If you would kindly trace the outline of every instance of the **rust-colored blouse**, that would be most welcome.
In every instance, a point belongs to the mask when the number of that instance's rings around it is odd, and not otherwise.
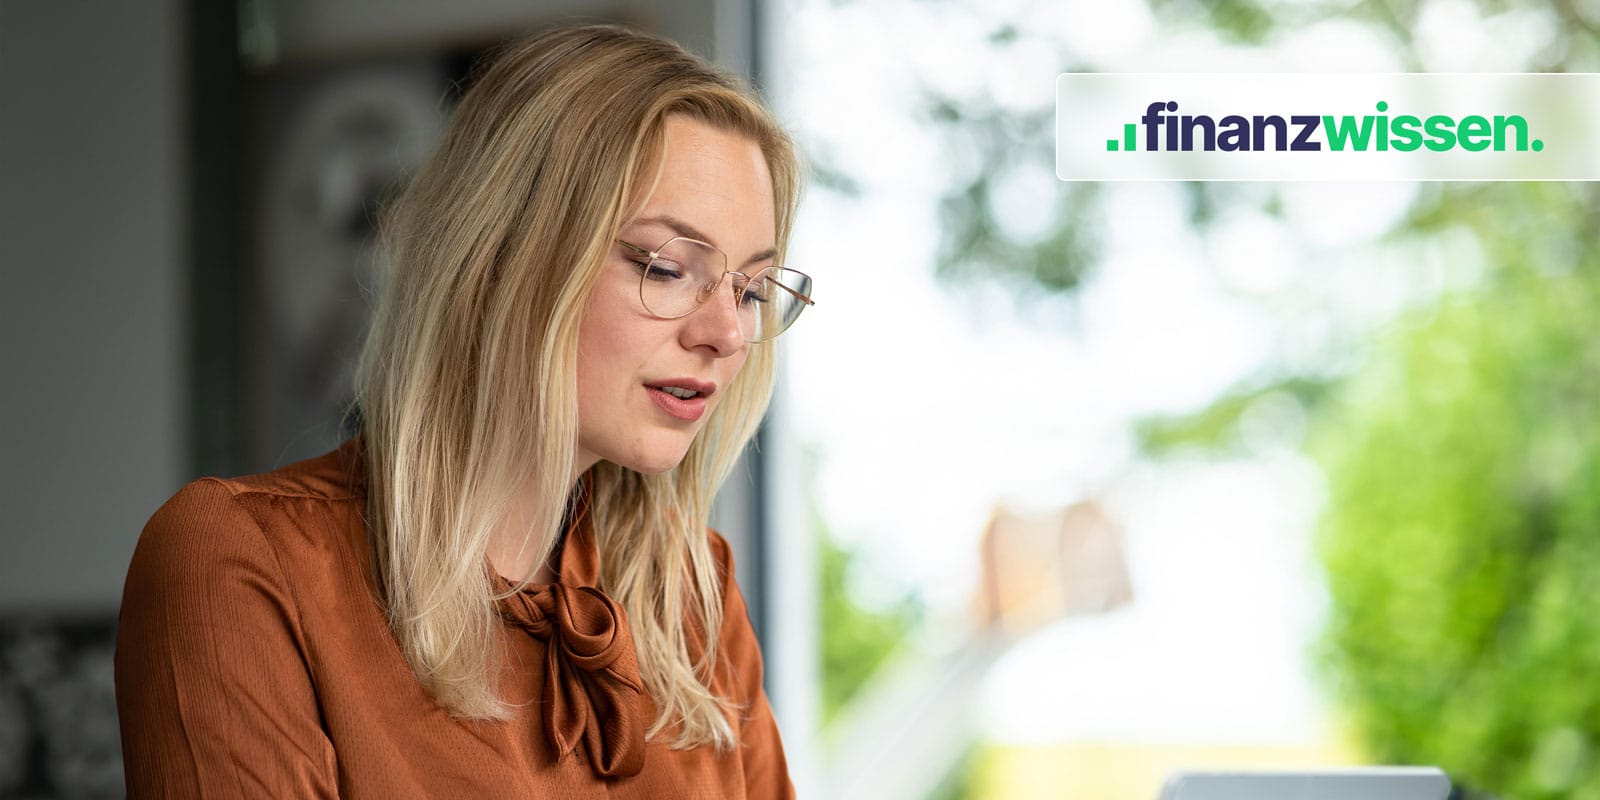
[[[558,583],[529,586],[500,602],[507,645],[501,690],[522,709],[512,722],[482,723],[453,719],[422,690],[387,625],[370,568],[372,552],[363,525],[364,491],[358,439],[327,454],[262,475],[192,481],[155,513],[140,537],[125,586],[115,658],[116,688],[129,797],[418,798],[793,798],[778,731],[762,687],[762,661],[724,539],[709,532],[724,584],[724,619],[713,691],[744,706],[731,717],[743,745],[723,756],[708,746],[679,751],[642,738],[656,711],[641,681],[625,614],[596,587],[599,561],[585,520],[571,526],[561,547]]]

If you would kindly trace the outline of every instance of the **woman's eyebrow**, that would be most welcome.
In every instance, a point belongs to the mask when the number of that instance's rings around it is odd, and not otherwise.
[[[653,216],[636,219],[633,224],[654,224],[668,228],[678,235],[702,241],[717,246],[711,238],[685,221],[669,214],[659,214]],[[768,248],[746,259],[745,265],[772,258],[777,254],[775,248]]]

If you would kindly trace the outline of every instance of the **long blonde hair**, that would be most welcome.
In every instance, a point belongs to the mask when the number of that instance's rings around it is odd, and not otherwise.
[[[761,147],[774,185],[777,250],[785,252],[800,188],[800,168],[788,135],[746,87],[669,40],[615,26],[563,28],[508,46],[467,92],[433,156],[417,173],[380,225],[387,271],[358,369],[356,395],[367,475],[368,521],[390,624],[418,680],[439,704],[463,719],[504,720],[515,713],[499,694],[500,624],[485,559],[492,534],[503,524],[514,493],[533,485],[538,500],[529,534],[538,564],[549,556],[561,531],[575,458],[577,336],[583,309],[616,234],[660,177],[664,120],[678,114],[746,137]],[[732,703],[710,691],[722,616],[721,580],[705,534],[711,500],[756,429],[770,399],[775,372],[774,346],[753,344],[745,364],[678,468],[649,476],[602,462],[588,472],[590,517],[600,558],[602,589],[626,609],[645,685],[660,712],[647,737],[675,728],[674,749],[711,743],[724,752],[738,742],[726,716]]]

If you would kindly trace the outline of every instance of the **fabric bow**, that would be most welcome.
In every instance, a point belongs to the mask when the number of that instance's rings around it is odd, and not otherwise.
[[[589,586],[570,587],[561,583],[530,585],[501,601],[511,622],[546,643],[547,670],[543,690],[545,726],[560,760],[573,751],[581,738],[594,773],[607,779],[638,774],[644,765],[645,745],[641,704],[644,688],[624,608],[602,592]]]

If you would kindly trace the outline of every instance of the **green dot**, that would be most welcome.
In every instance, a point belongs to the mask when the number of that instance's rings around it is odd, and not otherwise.
[[[1540,152],[1543,148],[1543,144],[1542,140],[1538,139],[1534,139],[1531,143],[1531,147],[1534,152]]]
[[[1379,101],[1376,105],[1376,109],[1381,112],[1387,111],[1388,105],[1386,101]]]
[[[1115,139],[1108,139],[1106,142],[1106,147],[1107,151],[1119,151],[1119,142]]]

